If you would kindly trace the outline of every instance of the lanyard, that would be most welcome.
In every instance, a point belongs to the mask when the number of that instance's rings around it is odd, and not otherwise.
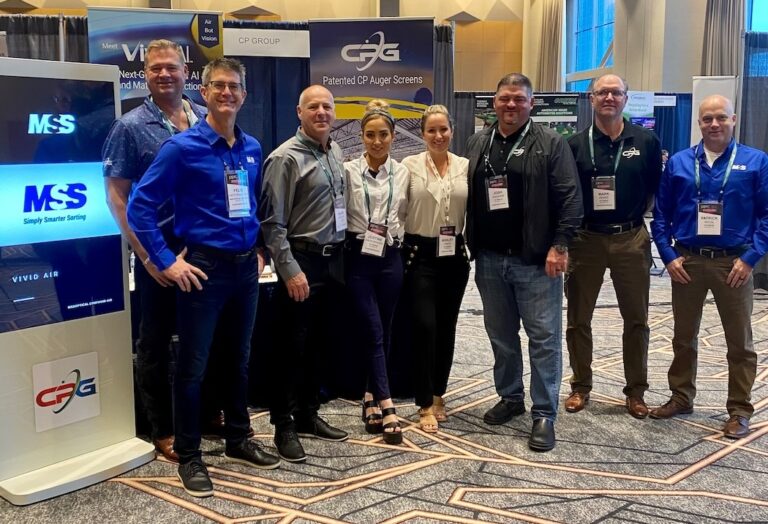
[[[317,148],[303,137],[299,131],[297,131],[296,136],[297,140],[311,151],[313,155],[320,165],[329,183],[331,192],[334,200],[336,199],[336,191],[334,182],[333,171],[331,163],[331,155],[327,152],[325,153],[328,163],[328,168],[326,168],[316,150]],[[344,180],[342,176],[340,176],[340,188],[341,196],[344,197]]]
[[[523,131],[508,153],[504,166],[505,170],[510,159],[515,152],[519,147],[529,130],[531,125],[531,120],[529,119]],[[484,159],[486,166],[490,167],[492,173],[495,177],[496,174],[489,160],[489,155],[495,135],[496,130],[495,126],[492,130],[490,138]]]
[[[724,189],[730,176],[735,159],[737,150],[737,145],[735,142],[728,162],[723,180],[720,188],[718,201],[722,203],[724,194]],[[701,201],[701,187],[699,159],[698,160],[699,152],[699,147],[698,145],[694,155],[695,175],[695,181],[697,189],[697,196],[699,201]]]
[[[446,173],[445,178],[441,177],[439,172],[428,151],[426,154],[429,170],[433,172],[441,187],[441,200],[443,201],[444,213],[444,221],[447,226],[450,222],[450,217],[449,213],[450,207],[450,200],[453,189],[453,181],[450,172],[450,154],[448,157],[448,165],[446,169]]]
[[[181,131],[173,125],[168,117],[150,97],[150,99],[161,114],[162,122],[165,127],[171,136],[173,136]],[[191,111],[191,107],[186,100],[182,100],[182,106],[188,121],[189,127],[193,127],[198,120],[197,116]]]
[[[593,130],[594,124],[589,129],[589,140],[590,156],[593,168],[596,173],[597,169],[595,161],[594,146]],[[620,160],[623,152],[623,148],[625,139],[622,139],[620,143],[619,149],[616,155],[613,172],[613,176],[615,177]]]
[[[387,225],[390,212],[393,194],[393,176],[392,161],[390,157],[388,179],[389,190],[384,225]],[[368,222],[371,223],[372,219],[372,213],[367,178],[366,174],[367,168],[367,160],[365,163],[365,167],[361,173],[363,186],[366,200],[366,204],[368,215]]]

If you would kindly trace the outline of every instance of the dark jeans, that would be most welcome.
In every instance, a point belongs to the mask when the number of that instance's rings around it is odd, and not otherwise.
[[[406,241],[409,247],[404,250],[405,268],[404,297],[411,310],[412,328],[412,352],[414,360],[414,389],[416,405],[427,408],[433,404],[433,395],[442,396],[446,391],[454,354],[456,326],[460,307],[469,275],[470,267],[463,241],[459,237],[455,256],[435,257],[437,248],[434,240],[406,234]]]
[[[175,404],[175,448],[183,464],[200,456],[201,428],[200,423],[201,387],[206,370],[217,325],[222,336],[216,347],[223,371],[228,379],[222,386],[221,398],[226,414],[225,438],[228,446],[236,445],[246,439],[250,423],[247,409],[249,352],[258,299],[258,263],[255,253],[241,259],[232,260],[225,256],[190,248],[187,261],[205,272],[209,279],[202,282],[203,290],[194,289],[187,293],[178,291],[178,319],[180,346],[174,382]]]
[[[392,322],[403,279],[403,269],[400,251],[394,248],[388,248],[384,257],[371,256],[360,253],[359,243],[353,243],[352,248],[347,251],[346,268],[346,282],[353,307],[360,322],[360,333],[363,337],[360,345],[366,353],[367,367],[367,382],[366,391],[371,392],[375,400],[383,400],[391,397],[387,372],[387,362],[391,340]]]
[[[338,297],[342,290],[337,276],[342,266],[342,250],[338,249],[329,257],[293,249],[292,254],[306,276],[310,290],[309,297],[301,303],[289,298],[285,284],[281,277],[278,283],[274,298],[275,321],[273,325],[272,350],[270,359],[272,372],[270,407],[270,422],[280,431],[295,427],[295,420],[308,420],[316,417],[319,407],[319,392],[324,348],[332,345],[331,333],[341,325],[344,319],[338,318],[339,311],[332,306],[333,296]]]
[[[163,287],[154,280],[138,259],[134,271],[134,277],[139,300],[139,312],[140,316],[139,337],[136,343],[137,363],[137,380],[141,396],[151,428],[152,439],[163,438],[173,435],[172,392],[170,376],[173,357],[170,347],[171,338],[176,328],[176,294],[175,287]]]

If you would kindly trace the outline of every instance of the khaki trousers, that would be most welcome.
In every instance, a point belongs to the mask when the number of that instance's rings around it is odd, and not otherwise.
[[[564,287],[568,301],[566,339],[573,373],[571,384],[572,390],[587,393],[592,389],[592,371],[593,345],[591,321],[606,269],[609,269],[624,325],[622,341],[624,374],[626,382],[623,392],[627,396],[642,398],[648,388],[647,363],[649,337],[648,314],[651,256],[649,234],[643,225],[627,232],[612,235],[581,231],[573,242],[570,251],[569,273]]]
[[[672,300],[674,320],[673,361],[668,373],[669,386],[673,397],[685,405],[692,406],[696,393],[698,334],[700,326],[703,306],[708,290],[711,290],[720,316],[726,340],[728,369],[728,397],[726,405],[729,414],[750,417],[755,409],[750,402],[752,388],[756,375],[757,357],[753,347],[751,320],[753,305],[753,275],[740,288],[732,288],[726,284],[726,279],[733,266],[734,256],[711,259],[693,254],[678,246],[677,250],[685,258],[684,267],[692,281],[687,284],[672,283]]]

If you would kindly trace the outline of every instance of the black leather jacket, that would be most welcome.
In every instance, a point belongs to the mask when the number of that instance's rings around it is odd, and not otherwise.
[[[523,199],[524,215],[522,259],[528,264],[543,265],[549,250],[553,245],[568,245],[580,226],[583,218],[582,196],[575,161],[565,139],[550,129],[532,121],[531,128],[521,145],[524,149],[525,165],[523,179],[524,195]],[[468,247],[474,259],[473,232],[475,213],[489,212],[484,209],[473,209],[473,179],[476,169],[486,150],[492,129],[490,127],[471,136],[467,142],[466,155],[469,159],[469,193],[465,234]]]

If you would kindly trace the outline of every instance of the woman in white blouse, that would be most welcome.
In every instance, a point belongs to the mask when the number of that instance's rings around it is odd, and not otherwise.
[[[391,336],[391,326],[403,279],[403,269],[400,248],[403,235],[403,220],[405,211],[408,171],[389,156],[394,134],[395,122],[384,100],[371,100],[361,121],[361,131],[365,152],[357,159],[344,164],[347,181],[347,219],[346,282],[352,298],[353,306],[359,317],[368,364],[367,383],[362,412],[362,418],[369,433],[382,433],[384,441],[389,444],[401,444],[402,434],[389,389],[387,370],[387,358]]]
[[[403,164],[409,171],[408,203],[405,226],[405,262],[404,297],[412,310],[412,352],[414,356],[414,386],[416,403],[419,407],[420,425],[425,432],[437,432],[439,423],[447,419],[443,397],[446,390],[453,358],[457,318],[469,274],[469,263],[462,234],[464,227],[468,189],[467,182],[468,160],[448,152],[452,136],[452,124],[447,109],[441,105],[434,105],[427,108],[421,120],[421,130],[428,151],[404,159]]]

